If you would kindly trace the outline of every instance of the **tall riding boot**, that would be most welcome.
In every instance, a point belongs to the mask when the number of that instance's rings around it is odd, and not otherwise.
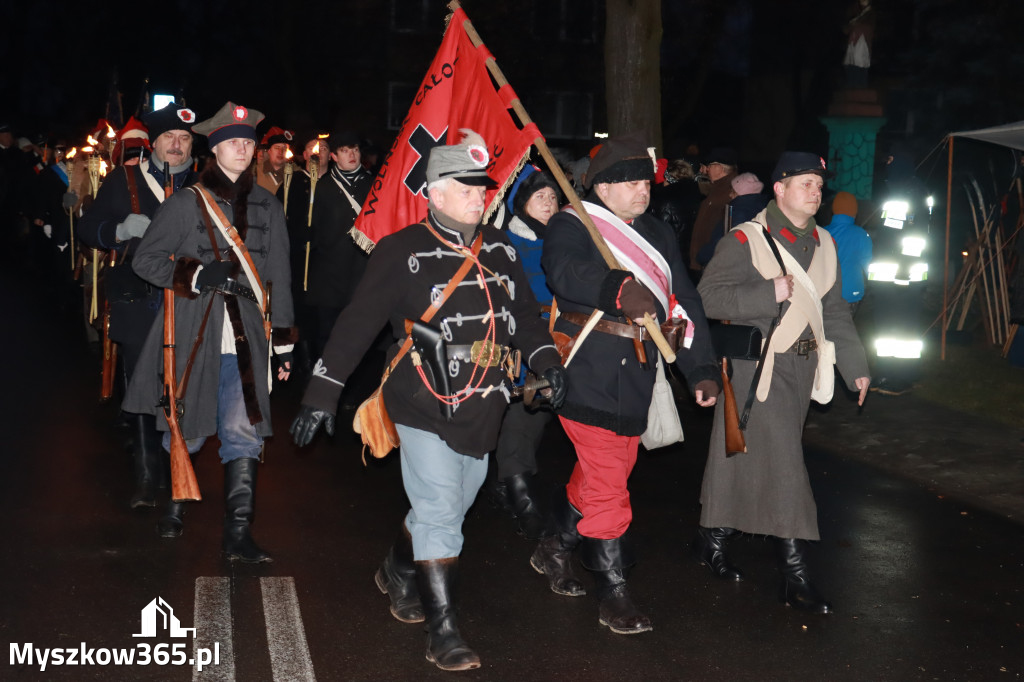
[[[535,484],[533,475],[523,474],[515,474],[504,479],[503,483],[506,491],[507,501],[512,513],[518,524],[518,532],[527,538],[533,540],[540,538],[544,533],[546,524],[543,515],[534,499],[535,495],[533,491]]]
[[[159,485],[161,462],[160,436],[156,429],[154,416],[147,414],[134,414],[132,420],[135,431],[133,452],[136,489],[130,501],[131,508],[148,507],[156,507],[156,491]]]
[[[635,562],[630,545],[625,535],[614,539],[597,539],[583,536],[581,558],[583,566],[594,573],[598,584],[599,612],[599,622],[618,634],[636,634],[653,630],[651,620],[639,610],[630,595],[626,581],[629,569]]]
[[[384,561],[378,569],[375,576],[376,585],[382,593],[388,594],[391,602],[390,611],[395,618],[402,622],[411,623],[423,622],[425,618],[416,582],[416,571],[411,536],[403,521],[399,535]]]
[[[175,538],[181,536],[183,532],[183,518],[185,507],[184,503],[176,502],[173,499],[169,501],[168,506],[164,514],[158,522],[158,533],[161,537],[170,538]]]
[[[421,598],[427,624],[427,645],[426,658],[437,665],[440,669],[454,671],[480,668],[480,658],[463,640],[458,629],[454,599],[457,586],[458,557],[415,562],[417,584]]]
[[[780,600],[794,608],[822,615],[834,613],[831,604],[824,599],[811,583],[804,556],[807,544],[805,540],[786,538],[776,538],[780,570],[783,578],[780,591]]]
[[[256,545],[249,531],[254,512],[254,495],[258,460],[250,458],[242,458],[229,461],[225,465],[225,521],[222,548],[228,559],[248,563],[272,562],[271,556]]]
[[[735,529],[722,527],[716,528],[707,528],[700,526],[694,539],[692,546],[693,551],[697,559],[711,570],[712,574],[721,579],[738,582],[743,580],[743,575],[728,559],[725,552],[728,539],[736,533]]]
[[[550,589],[557,594],[575,597],[587,594],[583,585],[575,574],[572,565],[572,552],[582,539],[577,530],[577,525],[583,515],[568,501],[565,489],[561,488],[554,501],[551,512],[552,532],[541,539],[530,560],[530,564],[538,573],[547,576]]]

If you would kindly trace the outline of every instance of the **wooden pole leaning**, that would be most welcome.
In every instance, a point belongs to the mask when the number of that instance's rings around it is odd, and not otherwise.
[[[615,270],[624,270],[614,256],[572,186],[568,181],[560,166],[551,153],[543,137],[538,136],[533,143],[539,152],[575,211],[579,216],[596,247],[609,268]],[[655,320],[648,315],[643,320],[643,325],[665,359],[671,363],[675,361],[675,356]],[[486,66],[499,88],[509,84],[492,55],[486,59]],[[532,124],[532,120],[517,96],[511,103],[512,108],[523,127]],[[463,27],[475,47],[483,46],[483,41],[467,17]],[[451,0],[447,6],[453,12],[461,7],[459,0]]]

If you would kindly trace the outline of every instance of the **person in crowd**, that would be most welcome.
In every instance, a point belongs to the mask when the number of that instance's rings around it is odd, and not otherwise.
[[[521,400],[510,404],[503,420],[494,456],[497,466],[496,497],[505,509],[515,518],[519,532],[529,539],[538,539],[545,530],[546,520],[539,501],[536,481],[537,467],[537,454],[546,426],[553,418],[552,411],[528,409]],[[541,256],[548,222],[559,210],[557,183],[549,174],[532,165],[526,165],[509,192],[506,203],[512,216],[507,229],[508,238],[517,249],[535,298],[543,305],[550,305],[552,299],[541,264]]]
[[[196,115],[191,109],[172,103],[143,117],[152,150],[150,157],[138,164],[117,166],[105,179],[94,201],[78,223],[77,230],[81,241],[92,247],[117,254],[113,266],[106,271],[103,280],[110,311],[109,337],[118,344],[126,387],[134,375],[151,328],[161,314],[164,290],[136,274],[133,267],[141,242],[165,196],[165,187],[177,191],[196,182],[192,156],[193,137],[190,128],[196,121]],[[156,506],[156,492],[161,480],[166,481],[167,454],[162,452],[156,416],[151,410],[133,411],[129,417],[134,426],[134,463],[136,487],[130,501],[131,508]],[[173,530],[162,526],[161,534]]]
[[[559,406],[567,389],[565,373],[516,253],[502,232],[482,222],[487,186],[494,185],[486,170],[489,159],[486,142],[475,132],[466,129],[460,144],[433,147],[426,171],[429,210],[426,219],[378,240],[364,277],[335,324],[290,430],[297,445],[306,446],[321,427],[332,435],[340,394],[351,373],[387,321],[400,339],[389,349],[390,373],[382,388],[384,401],[399,436],[402,478],[411,507],[376,577],[377,587],[389,596],[391,613],[401,622],[427,622],[427,659],[446,671],[478,668],[481,660],[460,635],[454,600],[465,516],[486,477],[488,452],[494,448],[508,399],[508,371],[499,360],[519,348],[527,365],[550,384],[552,406]],[[414,336],[434,350],[409,358]]]
[[[698,286],[708,317],[758,327],[767,340],[762,362],[735,357],[731,362],[737,407],[745,402],[750,391],[756,395],[745,430],[746,452],[730,455],[726,448],[724,405],[716,410],[700,499],[702,507],[694,551],[716,577],[730,581],[742,580],[742,573],[726,556],[726,543],[737,532],[774,536],[782,578],[780,600],[795,608],[823,615],[834,611],[812,582],[806,559],[807,542],[819,540],[817,512],[804,460],[801,435],[811,399],[824,404],[832,399],[835,364],[862,404],[870,385],[866,356],[841,293],[838,258],[831,236],[817,228],[814,217],[820,206],[826,161],[813,153],[787,151],[781,155],[772,175],[774,198],[752,221],[740,225],[721,241]]]
[[[575,448],[578,459],[567,486],[560,490],[552,512],[554,533],[542,539],[530,560],[533,568],[547,577],[550,590],[570,597],[586,593],[572,569],[571,554],[579,544],[583,566],[593,573],[598,582],[599,622],[619,634],[634,634],[652,630],[651,620],[633,601],[626,579],[636,560],[628,532],[633,518],[627,481],[635,463],[642,434],[646,431],[656,376],[658,349],[639,325],[647,313],[661,321],[688,318],[690,343],[678,350],[676,365],[684,374],[699,406],[714,406],[721,385],[700,298],[689,279],[672,229],[647,212],[655,167],[647,141],[636,135],[609,138],[594,156],[584,180],[590,192],[583,204],[623,269],[610,269],[578,215],[567,208],[549,221],[541,263],[559,312],[554,331],[575,338],[593,313],[601,317],[587,338],[575,342],[576,353],[568,367],[569,391],[558,418]]]
[[[257,545],[251,534],[258,467],[266,438],[273,434],[270,410],[271,348],[276,356],[280,381],[289,378],[294,335],[287,232],[281,203],[256,183],[249,171],[257,139],[255,130],[264,114],[229,101],[211,118],[192,126],[191,131],[206,136],[214,161],[201,171],[198,185],[173,193],[147,227],[133,259],[133,269],[146,283],[173,291],[177,381],[188,379],[182,401],[186,409],[178,422],[190,454],[197,453],[207,437],[216,434],[220,442],[219,456],[224,466],[225,517],[222,548],[228,559],[252,563],[272,561],[271,556]],[[160,318],[152,325],[124,402],[126,412],[157,414],[163,389],[161,378],[164,326]],[[173,503],[161,524],[161,536],[170,537],[182,534],[184,505]],[[169,452],[170,434],[165,434],[163,445]],[[193,354],[193,345],[202,342]]]

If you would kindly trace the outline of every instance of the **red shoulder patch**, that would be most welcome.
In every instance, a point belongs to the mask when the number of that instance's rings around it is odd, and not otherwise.
[[[748,240],[747,236],[742,230],[738,230],[734,232],[736,237],[741,244],[745,244]]]
[[[779,235],[785,238],[791,243],[795,243],[797,237],[787,228],[783,228],[779,231]]]

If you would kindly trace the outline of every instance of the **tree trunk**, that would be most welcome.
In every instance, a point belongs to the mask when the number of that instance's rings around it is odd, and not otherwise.
[[[606,94],[609,134],[614,135],[637,131],[643,133],[660,152],[662,143],[660,77],[660,50],[662,35],[661,0],[606,0],[605,56]]]

